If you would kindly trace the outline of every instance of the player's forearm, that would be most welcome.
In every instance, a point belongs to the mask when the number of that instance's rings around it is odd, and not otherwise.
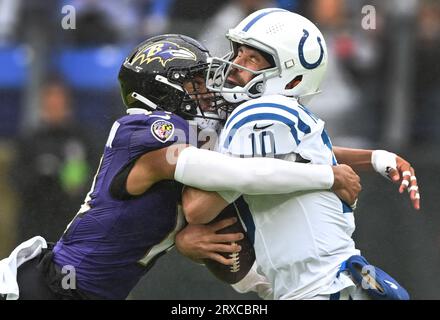
[[[311,190],[326,190],[332,187],[334,180],[333,170],[327,165],[315,165],[295,163],[282,160],[267,158],[235,158],[209,151],[191,147],[182,151],[177,162],[174,179],[184,184],[208,191],[223,191],[230,190],[252,195],[265,194],[280,194]]]
[[[185,187],[182,197],[182,202],[184,214],[187,221],[191,224],[204,224],[209,222],[215,218],[228,204],[220,195],[215,192],[204,191],[202,190],[190,187]]]
[[[359,171],[364,171],[373,170],[372,161],[371,162],[372,154],[373,150],[355,149],[339,147],[333,147],[333,151],[339,164],[344,164],[348,165],[354,169],[352,170]]]

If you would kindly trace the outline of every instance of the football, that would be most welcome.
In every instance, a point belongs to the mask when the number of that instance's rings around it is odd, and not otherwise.
[[[237,217],[238,220],[235,224],[220,230],[216,232],[221,234],[242,232],[244,234],[244,238],[236,243],[242,247],[241,251],[237,253],[219,253],[228,259],[233,258],[235,261],[233,265],[224,265],[212,259],[205,259],[204,262],[207,268],[220,280],[229,284],[235,284],[245,277],[251,268],[255,260],[255,252],[252,244],[243,226],[239,217],[239,214],[234,204],[232,204],[227,207],[213,220],[207,224],[212,224],[218,221],[231,217]]]

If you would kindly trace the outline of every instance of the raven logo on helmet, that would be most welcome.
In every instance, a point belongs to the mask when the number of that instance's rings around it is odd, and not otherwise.
[[[208,65],[207,59],[210,55],[208,50],[195,39],[179,34],[164,34],[147,39],[138,45],[131,51],[122,64],[118,76],[120,86],[121,96],[127,109],[135,108],[144,109],[150,111],[167,111],[176,114],[185,119],[194,119],[203,118],[203,124],[215,125],[215,121],[219,121],[217,114],[211,116],[210,112],[202,109],[202,104],[207,109],[218,107],[225,104],[220,95],[208,95],[203,83]],[[165,142],[173,134],[166,128],[156,124],[152,135],[160,141]]]
[[[163,68],[170,61],[176,59],[191,60],[196,61],[196,55],[192,52],[186,48],[180,46],[172,42],[164,41],[165,42],[154,43],[140,48],[136,55],[133,59],[131,63],[133,65],[140,60],[138,64],[139,66],[145,63],[148,64],[155,60],[162,64]]]

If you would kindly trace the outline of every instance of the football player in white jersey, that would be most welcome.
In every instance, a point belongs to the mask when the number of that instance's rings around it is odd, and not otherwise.
[[[318,92],[327,65],[327,50],[323,36],[315,25],[303,17],[282,9],[263,9],[252,14],[228,32],[227,37],[231,42],[233,50],[229,57],[212,59],[207,85],[212,91],[219,92],[231,103],[245,102],[236,107],[229,116],[219,140],[218,148],[220,152],[235,157],[274,157],[291,161],[318,164],[336,165],[338,161],[350,165],[356,170],[372,168],[396,182],[400,182],[400,192],[408,189],[414,208],[420,209],[420,196],[414,171],[409,163],[397,155],[381,150],[356,150],[333,147],[324,127],[324,123],[303,106]],[[252,218],[245,226],[253,239],[258,269],[234,287],[241,292],[256,290],[263,298],[286,299],[327,299],[342,296],[354,298],[375,298],[408,299],[408,294],[396,281],[378,268],[373,268],[375,275],[370,280],[376,283],[367,285],[359,270],[370,266],[356,248],[351,236],[355,228],[353,209],[329,191],[312,191],[280,195],[243,196]],[[183,204],[187,220],[193,224],[210,222],[225,206],[240,198],[240,194],[232,192],[209,193],[187,187],[184,193]],[[192,247],[191,241],[197,234],[182,233],[177,239],[177,248],[192,258],[199,249]]]

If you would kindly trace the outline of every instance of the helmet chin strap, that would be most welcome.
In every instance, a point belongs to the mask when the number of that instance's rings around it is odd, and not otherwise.
[[[227,102],[232,103],[236,103],[249,100],[256,98],[258,98],[262,96],[264,92],[264,84],[259,82],[258,82],[254,84],[244,92],[237,92],[241,89],[243,89],[243,87],[236,87],[232,89],[238,91],[236,92],[223,92],[221,93],[223,97]],[[254,89],[256,93],[251,93],[250,91]]]
[[[244,101],[250,100],[252,98],[245,93],[238,93],[226,92],[222,92],[221,94],[226,101],[230,103],[238,103]]]
[[[296,98],[300,104],[305,105],[309,103],[312,98],[316,95],[320,94],[323,91],[319,90],[315,92],[302,95]]]
[[[150,108],[154,110],[158,109],[157,108],[157,104],[153,103],[152,101],[141,95],[136,92],[132,92],[130,96],[144,104]]]

